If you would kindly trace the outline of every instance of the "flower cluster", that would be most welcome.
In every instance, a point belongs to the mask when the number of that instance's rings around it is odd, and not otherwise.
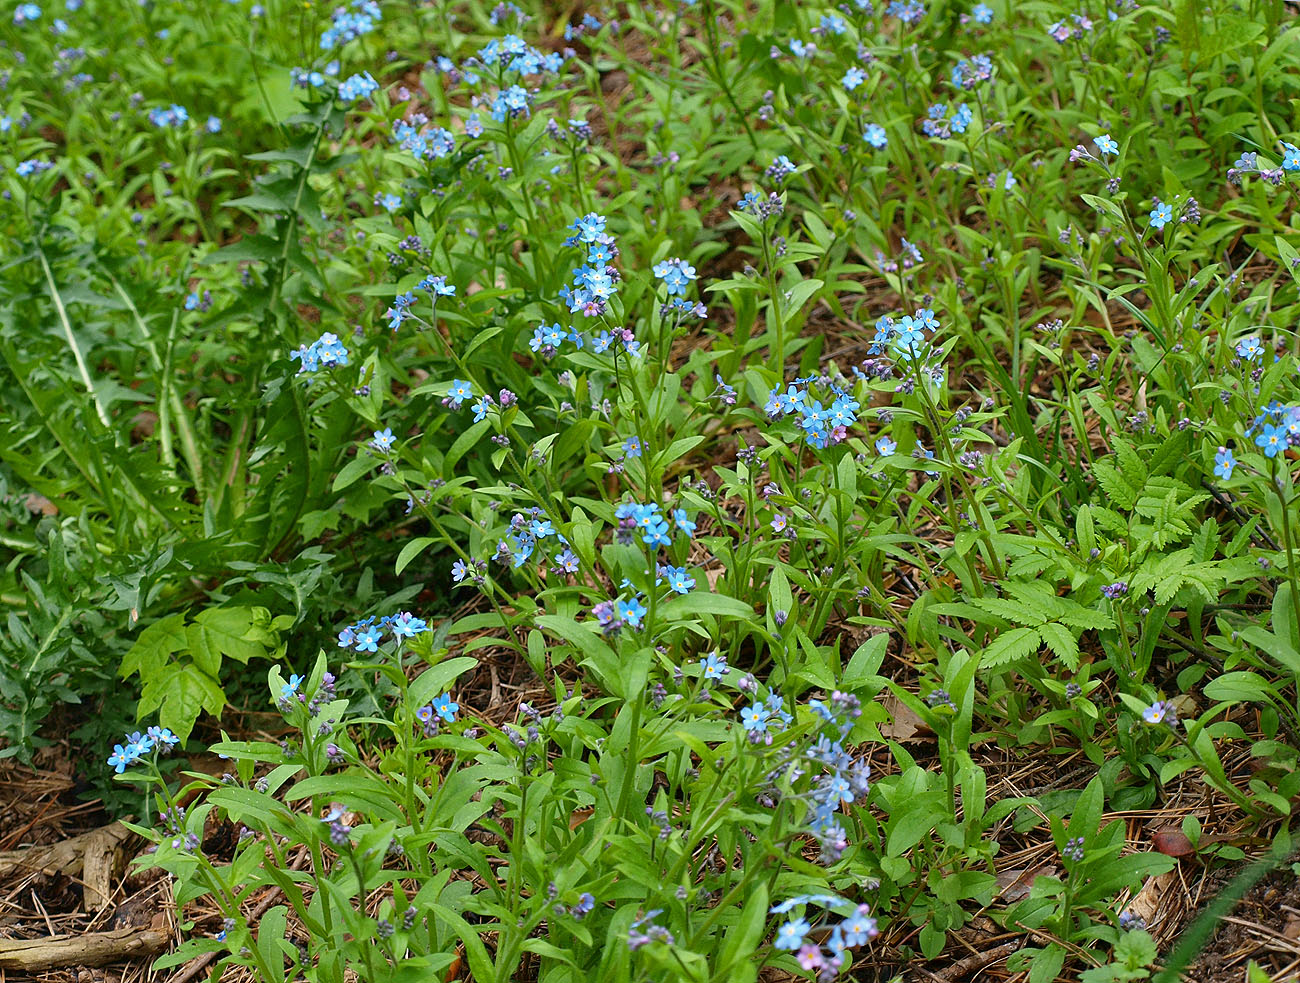
[[[488,42],[478,53],[477,62],[489,67],[504,66],[505,70],[520,75],[537,75],[545,73],[557,73],[563,65],[564,58],[556,52],[544,52],[527,44],[522,38],[512,34],[501,39]]]
[[[156,749],[163,754],[168,753],[172,747],[179,743],[179,738],[166,727],[150,726],[144,733],[134,732],[124,737],[124,743],[115,744],[112,752],[106,762],[118,774],[122,774],[127,767],[135,763]]]
[[[992,77],[993,69],[993,62],[987,55],[979,54],[972,57],[969,61],[965,59],[960,59],[956,62],[951,71],[950,80],[954,87],[962,90],[974,88],[978,83],[989,81]]]
[[[366,72],[353,75],[339,85],[338,92],[339,99],[348,102],[354,102],[368,97],[378,90],[379,85],[370,74]]]
[[[1157,725],[1164,724],[1171,728],[1176,728],[1178,724],[1176,709],[1172,702],[1157,700],[1142,711],[1143,721],[1149,725]]]
[[[620,543],[630,543],[638,532],[644,544],[653,548],[671,545],[672,529],[667,519],[663,516],[657,503],[622,503],[615,509],[615,517],[618,522],[617,538]],[[697,524],[689,518],[685,509],[678,508],[672,511],[672,521],[678,530],[684,532],[689,540],[694,534]]]
[[[436,736],[440,722],[452,723],[456,721],[460,705],[452,700],[450,693],[445,693],[434,698],[431,703],[416,710],[415,715],[417,719],[422,725],[425,736],[430,737]]]
[[[1266,457],[1273,458],[1290,447],[1300,446],[1300,405],[1292,406],[1285,405],[1273,400],[1257,414],[1243,436],[1253,440],[1255,444]]]
[[[922,130],[930,138],[948,138],[954,133],[964,133],[973,120],[973,113],[965,103],[958,105],[949,117],[947,103],[935,103],[929,107],[926,118],[920,122]]]
[[[373,0],[353,0],[351,7],[341,7],[336,10],[332,18],[331,26],[321,33],[320,45],[323,50],[331,50],[375,30],[376,25],[383,17],[378,3]]]
[[[640,630],[644,618],[648,611],[637,593],[629,599],[624,601],[621,597],[600,602],[593,606],[591,613],[604,634],[615,635],[625,626]]]
[[[829,918],[818,918],[816,927],[805,915],[793,918],[778,927],[774,944],[777,949],[795,953],[795,959],[804,970],[817,972],[819,980],[833,980],[845,967],[848,961],[847,950],[864,945],[879,934],[876,920],[870,916],[870,906],[861,903],[834,925],[829,925]],[[770,914],[787,914],[797,907],[814,905],[825,909],[828,916],[832,907],[848,907],[848,902],[836,896],[811,894],[795,896],[770,907]],[[830,927],[822,944],[809,940],[815,930]]]
[[[530,560],[540,545],[553,538],[563,549],[553,557],[553,565],[566,573],[575,573],[579,566],[577,558],[568,547],[568,541],[556,529],[540,508],[533,506],[527,513],[515,512],[510,521],[510,531],[505,538],[498,541],[495,557],[499,562],[508,564],[517,570]],[[462,575],[457,577],[453,567],[453,577],[458,583],[470,571],[462,564]]]
[[[1072,25],[1063,19],[1055,22],[1048,27],[1047,32],[1052,39],[1062,44],[1072,39],[1077,40],[1082,38],[1093,26],[1091,19],[1085,14],[1071,14]]]
[[[770,692],[764,700],[754,699],[750,705],[742,708],[740,714],[742,726],[748,741],[755,745],[771,745],[775,730],[792,724],[794,717],[785,708],[780,695],[774,692]]]
[[[189,113],[185,107],[175,104],[165,107],[160,107],[149,110],[148,117],[151,123],[160,128],[178,128],[189,121]]]
[[[876,323],[876,332],[869,350],[872,355],[888,355],[897,361],[908,362],[918,361],[927,349],[928,335],[939,329],[940,324],[932,309],[919,308],[911,315],[905,315],[896,321],[888,316],[881,316]]]
[[[627,942],[630,950],[634,951],[646,945],[657,941],[669,946],[674,944],[674,936],[665,928],[653,923],[653,919],[662,913],[661,908],[648,912],[640,918],[633,922],[629,929]]]
[[[858,421],[856,414],[860,406],[851,394],[838,386],[831,384],[828,388],[834,400],[826,407],[811,395],[808,386],[823,381],[818,377],[796,378],[783,392],[779,388],[772,391],[764,408],[770,418],[777,418],[798,413],[804,438],[812,448],[821,449],[840,443],[847,438],[847,429]]]
[[[429,631],[427,622],[407,612],[401,612],[396,615],[377,618],[372,616],[348,626],[338,633],[338,647],[350,649],[357,652],[376,652],[378,646],[384,639],[384,633],[390,632],[394,641],[399,641]]]
[[[409,121],[403,120],[395,121],[393,125],[393,137],[400,147],[409,152],[418,160],[434,160],[450,156],[455,150],[455,137],[450,131],[442,127],[423,128],[428,121],[422,114],[415,114]]]
[[[663,281],[669,295],[683,295],[689,283],[697,278],[696,269],[684,260],[677,258],[669,258],[655,265],[653,271],[655,277]]]
[[[838,861],[847,847],[847,833],[836,817],[839,807],[865,798],[869,790],[870,767],[863,762],[855,760],[843,744],[861,712],[860,701],[851,694],[834,691],[828,703],[812,699],[809,706],[823,722],[823,732],[806,752],[809,769],[820,769],[808,794],[809,804],[808,825],[819,841],[822,861],[829,864]]]
[[[605,313],[608,302],[617,290],[622,276],[612,263],[619,253],[613,237],[606,232],[606,217],[593,212],[576,219],[570,227],[574,234],[565,240],[565,246],[586,246],[586,263],[572,270],[573,288],[563,287],[559,294],[571,313],[580,313],[589,317],[597,317]]]
[[[299,373],[314,373],[323,367],[344,366],[348,365],[348,351],[337,336],[329,332],[325,332],[309,346],[305,345],[289,353],[289,358],[298,360],[300,364]]]

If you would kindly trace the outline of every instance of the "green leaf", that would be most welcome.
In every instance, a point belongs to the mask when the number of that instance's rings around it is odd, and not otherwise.
[[[185,628],[185,614],[181,612],[166,616],[145,628],[123,658],[118,674],[124,677],[137,672],[145,679],[156,674],[167,660],[168,656],[185,650],[187,643]]]
[[[395,565],[395,573],[399,574],[429,546],[439,541],[431,537],[416,537],[411,540],[403,547],[398,556]]]
[[[726,932],[725,941],[716,963],[718,977],[729,978],[733,975],[731,968],[736,961],[750,959],[757,948],[767,923],[768,892],[766,884],[760,881],[749,894],[741,911],[737,924]]]
[[[750,619],[756,616],[751,606],[737,599],[719,594],[700,591],[694,591],[687,595],[677,597],[661,606],[660,611],[668,620],[676,620],[698,614],[707,614],[725,618]]]
[[[491,424],[491,418],[487,418],[473,424],[460,435],[446,454],[442,466],[442,473],[450,479],[455,466],[459,461],[480,439],[487,431]]]
[[[412,706],[421,707],[431,702],[434,697],[448,690],[451,684],[457,677],[478,665],[478,660],[472,657],[462,656],[440,663],[426,670],[411,683],[408,695],[408,701]]]
[[[1216,17],[1212,31],[1200,34],[1197,50],[1201,60],[1206,61],[1249,44],[1262,36],[1266,30],[1265,24],[1248,18],[1227,13],[1221,13]]]
[[[1037,627],[1044,642],[1070,672],[1077,671],[1079,664],[1079,648],[1078,643],[1072,632],[1060,624],[1053,622],[1049,622]]]
[[[1203,692],[1210,699],[1220,702],[1270,702],[1273,692],[1266,679],[1252,672],[1238,671],[1226,673],[1215,678],[1204,685]]]
[[[158,707],[159,724],[172,730],[184,744],[200,714],[205,710],[215,717],[219,717],[226,703],[224,694],[218,682],[194,665],[183,667],[172,663],[171,672],[165,671],[146,681],[136,719],[146,715],[151,708]]]
[[[339,492],[349,487],[365,474],[374,469],[376,461],[368,455],[359,453],[342,468],[334,480],[332,487],[333,492]]]
[[[239,607],[208,608],[194,617],[194,624],[186,631],[192,645],[197,637],[201,637],[203,645],[245,664],[252,658],[265,656],[279,643],[275,636],[257,627],[259,620],[269,624],[269,612],[262,608]]]
[[[782,306],[786,317],[797,315],[807,301],[823,287],[824,281],[817,279],[806,279],[795,285],[789,292],[789,296]]]
[[[1027,657],[1037,652],[1042,643],[1038,630],[1034,628],[1022,627],[1001,633],[980,655],[981,668],[998,668]]]

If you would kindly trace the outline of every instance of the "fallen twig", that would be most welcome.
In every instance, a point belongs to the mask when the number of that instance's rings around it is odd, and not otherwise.
[[[59,967],[74,966],[99,967],[135,958],[155,956],[166,950],[171,940],[170,933],[151,927],[76,935],[64,935],[31,939],[0,939],[0,969],[31,973]]]

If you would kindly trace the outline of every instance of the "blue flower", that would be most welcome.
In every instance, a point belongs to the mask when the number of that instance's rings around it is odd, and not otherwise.
[[[685,567],[664,566],[664,575],[670,590],[683,595],[689,593],[695,586],[695,581],[687,572]]]
[[[1157,701],[1142,711],[1143,720],[1147,723],[1153,725],[1165,722],[1171,710],[1171,708],[1167,702],[1161,701]]]
[[[786,951],[794,951],[803,945],[805,937],[811,926],[804,918],[798,918],[785,923],[778,928],[774,944],[776,948]]]
[[[742,709],[741,714],[743,727],[746,732],[757,733],[766,733],[768,729],[768,724],[771,714],[765,704],[757,700],[750,706]]]
[[[1159,203],[1151,210],[1149,218],[1151,227],[1158,229],[1162,229],[1168,222],[1172,220],[1173,215],[1171,206],[1166,203]]]
[[[897,446],[896,442],[887,437],[882,436],[875,442],[875,448],[878,454],[882,456],[889,456],[895,453]]]
[[[448,394],[445,401],[452,410],[459,410],[464,400],[471,399],[473,395],[473,385],[468,381],[453,379],[450,386]]]
[[[462,560],[457,559],[452,565],[451,572],[453,582],[458,583],[462,582],[470,573],[470,567]]]
[[[1289,171],[1300,170],[1300,148],[1290,143],[1282,142],[1284,153],[1281,165],[1284,171]]]
[[[432,702],[432,707],[435,713],[445,721],[450,723],[455,721],[459,705],[451,699],[450,694],[447,693],[435,698]]]
[[[671,540],[668,534],[669,530],[668,524],[659,519],[655,524],[646,530],[642,538],[644,543],[652,547],[665,546],[671,546]]]
[[[17,25],[36,20],[40,18],[42,14],[41,8],[35,3],[21,3],[15,10],[13,17],[13,23]],[[118,768],[119,774],[122,769]]]
[[[534,351],[557,350],[566,338],[566,332],[558,323],[549,325],[543,323],[534,329],[534,334],[528,346]]]
[[[368,97],[379,88],[378,83],[367,73],[360,73],[352,76],[339,85],[338,97],[347,102],[352,102]]]
[[[1255,438],[1256,445],[1261,448],[1267,457],[1273,458],[1287,446],[1287,435],[1286,428],[1279,426],[1275,426],[1266,423],[1262,426],[1261,431]]]
[[[994,12],[987,4],[980,2],[972,10],[972,16],[977,23],[984,24],[992,23]]]
[[[493,404],[492,398],[485,393],[478,401],[473,404],[473,422],[479,422],[485,419],[489,410]]]
[[[116,774],[122,774],[127,766],[135,762],[136,757],[120,744],[116,744],[112,752],[107,760],[107,764],[114,768]]]
[[[371,443],[373,448],[381,453],[387,454],[392,449],[395,438],[390,427],[382,431],[375,431]]]
[[[840,924],[843,944],[847,947],[854,947],[863,945],[878,935],[877,923],[875,919],[869,916],[870,909],[867,905],[862,904]]]
[[[605,233],[606,221],[605,217],[593,212],[579,218],[574,221],[570,227],[575,233],[575,238],[578,242],[587,243],[593,243],[599,240]]]
[[[1264,350],[1259,336],[1251,336],[1236,342],[1235,351],[1238,357],[1246,360],[1251,361],[1261,358]]]
[[[689,520],[685,509],[679,508],[673,510],[672,515],[675,523],[679,529],[686,533],[688,537],[693,537],[697,526],[696,522]]]
[[[174,746],[179,743],[180,739],[172,732],[167,728],[156,726],[152,726],[147,729],[147,734],[152,741],[159,746],[165,749]]]
[[[428,275],[417,284],[417,288],[432,294],[435,299],[439,296],[454,296],[456,292],[456,285],[448,285],[446,275]]]
[[[429,631],[427,623],[422,619],[415,616],[409,612],[401,612],[390,620],[389,624],[393,632],[395,638],[413,637],[419,634]]]
[[[359,652],[376,652],[378,643],[382,636],[381,632],[374,627],[367,627],[356,634],[355,646],[355,650]]]
[[[1232,451],[1224,447],[1220,447],[1215,456],[1215,466],[1214,471],[1215,475],[1225,480],[1229,480],[1234,468],[1238,462],[1234,458]]]
[[[845,89],[849,91],[853,91],[865,81],[866,75],[864,71],[856,66],[852,66],[846,71],[841,81]]]
[[[635,628],[640,628],[642,620],[648,609],[642,604],[638,598],[634,597],[627,601],[618,600],[616,604],[616,613],[619,618]]]
[[[1117,153],[1118,149],[1118,143],[1108,134],[1103,134],[1095,138],[1093,142],[1100,152],[1104,155],[1112,155]]]
[[[701,670],[701,678],[707,680],[720,679],[729,672],[725,657],[720,655],[717,650],[713,650],[700,660]]]
[[[640,458],[642,455],[642,448],[640,439],[635,436],[629,436],[623,443],[623,447],[624,453],[627,458]]]
[[[664,282],[669,295],[683,295],[688,284],[697,278],[696,269],[685,261],[678,258],[669,258],[653,266],[653,272],[656,277]]]
[[[283,684],[281,694],[281,700],[288,700],[296,694],[304,676],[297,674],[291,674],[289,681]]]
[[[887,134],[883,127],[875,123],[870,123],[865,128],[863,134],[863,139],[867,144],[876,149],[882,149],[887,145],[888,141]]]

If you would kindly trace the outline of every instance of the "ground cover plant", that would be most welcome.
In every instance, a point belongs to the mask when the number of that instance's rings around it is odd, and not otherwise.
[[[12,6],[0,24],[0,215],[7,245],[0,275],[1,549],[0,754],[24,760],[55,741],[84,753],[89,788],[155,845],[136,865],[169,873],[185,939],[159,969],[206,957],[212,974],[269,981],[890,979],[919,964],[933,979],[1178,979],[1206,934],[1158,904],[1170,873],[1287,870],[1300,750],[1300,394],[1296,8],[1280,0],[1121,1],[512,3],[61,0]]]

